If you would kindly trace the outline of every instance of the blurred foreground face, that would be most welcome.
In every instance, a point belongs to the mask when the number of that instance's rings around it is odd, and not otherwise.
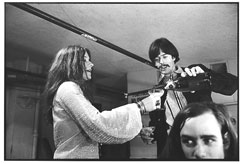
[[[181,143],[182,148],[186,158],[189,159],[224,159],[224,148],[223,141],[221,133],[221,129],[219,124],[215,117],[212,113],[205,113],[201,115],[196,117],[190,118],[187,119],[180,133]]]

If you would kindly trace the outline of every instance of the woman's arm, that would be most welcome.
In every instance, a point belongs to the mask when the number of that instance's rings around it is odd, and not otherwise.
[[[110,111],[106,111],[100,112],[84,97],[82,92],[76,84],[72,82],[64,82],[60,87],[57,94],[67,112],[75,121],[89,136],[92,139],[100,143],[123,143],[128,141],[134,138],[140,131],[142,127],[141,117],[140,110],[136,104],[130,104],[126,105],[113,109]]]

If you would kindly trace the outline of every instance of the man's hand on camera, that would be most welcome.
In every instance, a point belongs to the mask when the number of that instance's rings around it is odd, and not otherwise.
[[[189,76],[196,76],[197,74],[204,73],[204,71],[201,67],[197,66],[190,68],[186,68],[185,67],[184,72],[181,73],[181,76],[184,77],[188,75]]]

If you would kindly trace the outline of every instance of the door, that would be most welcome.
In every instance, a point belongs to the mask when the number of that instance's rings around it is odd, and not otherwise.
[[[7,87],[6,89],[5,124],[5,159],[33,159],[36,154],[37,136],[38,138],[37,128],[37,124],[36,120],[38,120],[38,113],[39,93],[37,90],[33,90],[29,89],[13,87]]]

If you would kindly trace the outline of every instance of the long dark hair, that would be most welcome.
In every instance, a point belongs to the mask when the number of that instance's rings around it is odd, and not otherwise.
[[[85,69],[84,53],[85,55],[86,51],[91,59],[91,55],[89,50],[78,45],[72,45],[65,48],[61,48],[63,49],[59,50],[55,57],[49,70],[46,84],[44,94],[46,99],[46,103],[48,107],[48,119],[52,124],[52,107],[53,99],[59,87],[63,82],[68,81],[72,81],[76,83],[81,88],[83,92],[85,97],[91,101],[92,97],[91,87],[88,86],[91,84],[90,81],[87,81],[83,79],[83,74]]]
[[[176,160],[185,160],[185,156],[181,146],[180,137],[180,133],[187,119],[190,118],[196,117],[205,113],[210,112],[214,115],[220,125],[221,129],[221,133],[223,137],[225,133],[228,133],[230,139],[230,143],[229,147],[225,152],[225,159],[228,160],[237,160],[238,143],[237,134],[235,131],[231,118],[227,110],[224,105],[211,102],[204,102],[202,103],[191,103],[185,107],[182,111],[179,112],[174,121],[173,126],[168,137],[167,142],[161,155],[161,158],[171,160],[169,159]]]

